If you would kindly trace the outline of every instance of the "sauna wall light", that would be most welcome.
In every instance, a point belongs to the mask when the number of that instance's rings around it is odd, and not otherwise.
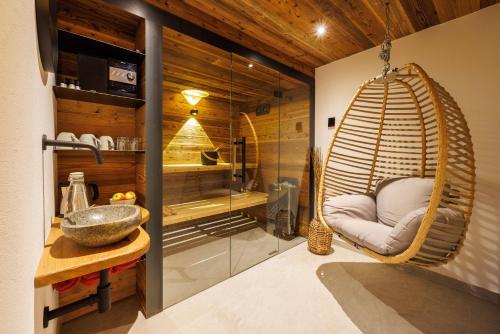
[[[198,104],[201,99],[209,96],[209,93],[200,90],[196,90],[192,89],[194,90],[183,90],[181,93],[190,105],[195,106]]]
[[[209,93],[201,90],[191,89],[189,90],[183,90],[181,93],[184,97],[188,103],[194,107],[189,113],[193,116],[194,116],[198,115],[198,111],[195,107],[199,102],[201,99],[209,96]]]

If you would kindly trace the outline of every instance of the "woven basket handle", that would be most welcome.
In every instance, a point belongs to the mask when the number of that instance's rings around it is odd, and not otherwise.
[[[217,158],[213,158],[209,156],[204,152],[206,151],[203,151],[201,152],[203,156],[207,159],[211,161],[216,161],[218,160],[218,156],[219,156],[217,152]]]

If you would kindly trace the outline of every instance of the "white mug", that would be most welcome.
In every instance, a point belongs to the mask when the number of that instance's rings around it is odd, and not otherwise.
[[[72,133],[66,132],[62,132],[60,133],[59,133],[56,139],[59,140],[64,141],[79,142],[78,138]],[[72,150],[77,148],[69,147],[55,147],[55,149],[60,150]]]
[[[112,137],[108,136],[102,136],[99,138],[100,144],[99,148],[102,150],[114,150],[114,143]]]
[[[95,145],[93,146],[99,147],[100,145],[100,141],[95,135],[91,134],[82,134],[80,137],[80,142],[86,144]]]

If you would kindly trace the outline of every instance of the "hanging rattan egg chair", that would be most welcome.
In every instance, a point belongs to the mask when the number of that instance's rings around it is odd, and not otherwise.
[[[317,204],[318,216],[323,226],[327,226],[323,214],[323,201],[328,197],[349,194],[369,193],[373,191],[378,180],[388,178],[420,176],[434,179],[434,184],[427,208],[414,238],[409,247],[401,253],[388,256],[359,245],[340,235],[344,239],[351,242],[371,256],[386,263],[412,263],[420,265],[437,265],[445,263],[457,255],[464,241],[472,210],[475,179],[475,163],[470,133],[465,119],[458,105],[446,90],[426,74],[420,66],[411,63],[382,77],[365,82],[359,89],[352,100],[335,133],[324,161]],[[464,223],[458,226],[435,219],[438,208],[447,208],[461,213]]]

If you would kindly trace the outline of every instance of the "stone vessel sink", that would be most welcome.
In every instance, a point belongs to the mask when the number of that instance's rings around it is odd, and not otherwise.
[[[65,217],[61,224],[61,230],[65,236],[80,245],[90,247],[96,247],[111,244],[119,241],[126,237],[140,225],[141,219],[141,212],[139,206],[129,205],[105,205],[74,212]]]

